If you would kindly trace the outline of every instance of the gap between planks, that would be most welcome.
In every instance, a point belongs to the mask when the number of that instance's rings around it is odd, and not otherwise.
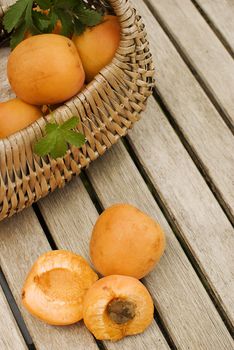
[[[145,20],[146,26],[150,43],[151,51],[155,59],[157,70],[156,88],[158,93],[183,135],[188,144],[192,148],[194,153],[203,164],[202,168],[208,178],[212,180],[212,187],[218,188],[228,213],[231,213],[234,217],[234,185],[232,175],[234,171],[234,155],[231,151],[234,147],[234,138],[213,105],[209,100],[184,62],[146,5],[141,0],[135,0],[135,5]]]
[[[190,248],[181,235],[180,230],[176,222],[175,218],[173,218],[171,214],[160,195],[157,191],[137,156],[131,144],[131,139],[130,141],[127,135],[123,141],[125,147],[142,177],[160,209],[167,220],[170,226],[182,248],[187,257],[197,274],[211,299],[219,314],[230,333],[232,336],[233,330],[233,326],[231,322],[227,316],[225,311],[219,301],[219,300],[213,291],[211,286],[198,264],[192,253]]]
[[[221,341],[213,338],[219,333],[219,339],[223,337],[219,331],[226,332],[226,345],[217,345],[222,349],[231,349],[227,334],[228,333],[219,316],[198,278],[177,242],[170,233],[168,239],[168,245],[167,252],[163,259],[164,267],[162,262],[151,276],[146,277],[145,281],[153,296],[161,317],[164,321],[176,345],[183,349],[193,340],[196,347],[196,337],[199,333],[199,341],[204,345],[205,340],[204,325],[200,328],[200,323],[204,324],[208,322],[210,336],[208,348],[212,349],[212,342]],[[88,244],[91,228],[95,222],[98,214],[92,203],[88,203],[87,193],[84,198],[84,190],[78,178],[64,189],[53,194],[39,202],[39,206],[56,243],[60,247],[66,247],[84,255],[89,261]],[[137,206],[141,206],[153,216],[159,215],[161,222],[168,234],[170,231],[156,204],[131,160],[128,154],[120,142],[92,165],[88,171],[89,177],[92,168],[91,180],[99,199],[105,207],[115,201],[126,201],[131,202],[139,196],[139,202]],[[192,283],[194,291],[198,288],[199,292],[189,294],[189,290],[181,284],[184,272],[186,276],[186,285]],[[113,163],[119,166],[113,171],[114,179],[108,179]],[[134,198],[129,188],[130,180],[134,186]],[[178,313],[179,301],[182,297],[184,305]],[[100,197],[100,187],[97,192],[97,183],[104,188]],[[182,315],[187,312],[188,309],[190,319],[185,319]],[[168,277],[173,275],[173,288]],[[173,296],[175,292],[178,305],[175,305]],[[217,330],[213,332],[216,322],[220,323]],[[193,321],[197,312],[199,315],[197,321]],[[207,312],[213,320],[208,321]],[[99,174],[103,167],[103,177]],[[171,264],[167,263],[167,259],[171,260]],[[162,291],[157,294],[157,288]],[[119,174],[114,171],[118,169]],[[164,285],[167,281],[169,285]]]
[[[183,60],[205,93],[227,125],[231,131],[234,136],[234,116],[232,115],[233,111],[231,108],[227,111],[224,103],[225,97],[222,97],[223,102],[220,102],[220,98],[217,96],[216,91],[211,91],[211,85],[205,80],[205,75],[198,71],[200,70],[195,66],[193,61],[189,57],[186,53],[181,46],[179,42],[175,37],[162,16],[157,9],[155,3],[152,2],[152,0],[143,0],[157,21],[172,43]],[[229,93],[230,95],[230,90]]]
[[[197,0],[191,0],[194,5],[199,12],[207,23],[211,28],[216,35],[218,39],[222,42],[223,45],[229,53],[234,60],[234,52],[231,46],[228,41],[222,33],[222,32],[218,27],[215,22],[211,18],[203,9]]]
[[[173,117],[168,109],[156,87],[155,86],[153,93],[154,98],[161,108],[168,120],[170,124],[176,133],[185,148],[197,167],[207,184],[210,189],[226,215],[233,227],[234,227],[234,217],[229,207],[226,203],[220,190],[215,184],[207,171],[205,166],[202,160],[186,138],[178,123]]]

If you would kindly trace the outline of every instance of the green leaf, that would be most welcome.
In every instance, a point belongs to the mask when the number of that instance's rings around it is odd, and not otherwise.
[[[80,35],[85,31],[86,27],[86,25],[81,22],[77,19],[75,19],[74,22],[74,32],[76,35]]]
[[[55,1],[45,0],[38,0],[34,2],[39,5],[38,6],[41,8],[39,9],[45,10],[50,9],[52,5],[52,3]]]
[[[50,19],[50,24],[48,28],[47,29],[47,33],[51,33],[55,27],[56,23],[58,19],[58,17],[56,13],[52,11],[49,16],[51,17],[49,17]]]
[[[33,10],[32,11],[33,0],[27,0],[28,3],[27,8],[25,14],[25,20],[26,24],[28,27],[32,26],[33,22],[32,18],[32,14]]]
[[[38,155],[42,157],[49,154],[55,146],[57,138],[57,136],[55,132],[48,134],[44,137],[39,140],[34,146],[34,152]]]
[[[70,130],[64,132],[64,137],[65,139],[68,143],[77,147],[81,147],[85,142],[85,136],[83,134]]]
[[[81,5],[75,8],[75,13],[78,17],[80,22],[87,26],[94,26],[100,23],[102,19],[102,15],[101,13]]]
[[[59,125],[56,123],[47,123],[45,127],[45,130],[47,134],[50,133],[54,132],[55,131],[59,128]]]
[[[79,118],[75,116],[72,117],[62,124],[60,125],[60,129],[63,130],[63,131],[72,129],[76,127],[79,122]]]
[[[71,9],[78,5],[78,0],[59,0],[55,1],[55,6],[56,8]]]
[[[23,16],[28,4],[28,0],[18,0],[16,3],[11,6],[4,16],[3,23],[5,30],[9,33],[16,27],[21,17]]]
[[[33,11],[32,16],[34,25],[42,32],[47,31],[49,27],[51,22],[49,17],[46,15],[42,13],[35,11]]]
[[[77,117],[72,117],[64,123],[60,125],[56,123],[48,123],[45,128],[46,136],[45,136],[35,144],[34,149],[35,153],[40,156],[44,156],[50,154],[52,158],[56,158],[64,156],[68,148],[68,143],[73,145],[77,147],[81,147],[85,142],[85,137],[80,133],[76,132],[72,130],[77,124],[79,120]]]
[[[66,154],[67,148],[68,150],[67,144],[63,137],[63,135],[57,134],[56,141],[53,148],[51,149],[50,153],[51,157],[55,159],[61,157],[62,157]]]
[[[11,36],[10,45],[11,48],[13,49],[23,40],[26,29],[26,23],[23,21],[19,26],[14,32]]]
[[[72,14],[68,13],[61,9],[57,9],[57,8],[54,10],[60,20],[62,25],[62,29],[60,34],[66,36],[70,36],[68,35],[72,34],[74,26],[73,21]]]

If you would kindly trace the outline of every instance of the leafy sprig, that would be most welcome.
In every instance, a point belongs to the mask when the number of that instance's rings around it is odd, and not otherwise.
[[[3,24],[6,31],[11,34],[11,40],[10,44],[12,49],[24,38],[26,31],[33,35],[53,32],[57,22],[60,21],[62,26],[60,35],[69,36],[74,33],[79,35],[85,30],[87,26],[94,26],[101,22],[103,13],[100,9],[96,10],[90,3],[83,0],[39,0],[35,1],[31,0],[19,0],[11,6],[4,16]]]
[[[84,145],[85,141],[84,135],[74,130],[73,130],[77,125],[79,123],[79,119],[74,116],[62,124],[59,124],[55,122],[49,123],[46,124],[45,131],[46,135],[37,142],[34,146],[34,152],[38,155],[42,157],[46,155],[50,155],[54,159],[61,157],[65,155],[68,149],[68,144],[73,145],[79,148]]]

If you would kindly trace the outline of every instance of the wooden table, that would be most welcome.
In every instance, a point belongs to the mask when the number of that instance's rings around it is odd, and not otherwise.
[[[145,21],[156,66],[157,74],[155,90],[142,119],[128,135],[101,158],[94,162],[81,176],[76,178],[62,190],[57,191],[22,213],[0,223],[0,284],[0,350],[39,349],[43,350],[80,349],[137,350],[170,349],[211,350],[234,349],[232,338],[234,318],[234,198],[234,32],[234,0],[134,0],[134,4]],[[115,202],[132,203],[158,220],[166,232],[167,240],[166,252],[157,268],[142,281],[150,291],[155,303],[155,320],[145,334],[127,338],[117,343],[97,342],[85,328],[82,322],[74,326],[61,328],[48,326],[30,316],[21,306],[20,293],[26,274],[37,257],[45,251],[60,248],[71,250],[82,255],[89,260],[88,247],[92,227],[101,211]],[[4,72],[9,49],[3,47],[0,52],[0,92],[2,101],[11,95]]]

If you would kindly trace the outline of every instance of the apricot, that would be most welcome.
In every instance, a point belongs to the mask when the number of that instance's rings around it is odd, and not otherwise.
[[[121,31],[119,22],[117,16],[108,15],[104,17],[103,22],[94,27],[90,27],[86,29],[84,33],[80,35],[73,35],[73,39],[72,39],[76,46],[81,58],[85,72],[86,76],[86,81],[89,82],[98,74],[101,69],[111,62],[119,46],[120,40],[120,35]]]
[[[5,138],[18,131],[25,128],[38,119],[42,114],[41,110],[37,106],[30,105],[17,98],[15,98],[8,101],[0,103],[0,138]]]
[[[80,256],[67,251],[58,250],[49,252],[44,254],[36,261],[28,275],[22,290],[22,302],[26,309],[33,315],[47,323],[53,325],[67,325],[75,323],[83,318],[83,298],[87,291],[98,278],[97,274],[93,271],[85,260]]]
[[[159,261],[165,249],[165,234],[158,224],[150,217],[133,206],[128,204],[117,204],[105,210],[98,219],[93,229],[90,245],[90,253],[93,264],[100,273],[105,276],[115,274],[128,275],[140,279],[150,272]]]
[[[83,316],[85,325],[94,335],[98,340],[111,340],[115,341],[127,336],[142,333],[151,323],[153,319],[153,314],[154,308],[152,299],[149,293],[143,284],[133,277],[117,275],[112,275],[101,279],[94,284],[91,287],[85,296],[83,306]]]
[[[85,78],[84,70],[78,53],[73,42],[70,39],[60,35],[52,34],[43,34],[30,37],[19,44],[10,54],[7,67],[8,78],[11,86],[16,95],[26,102],[34,105],[54,104],[61,103],[77,94],[83,86]]]

